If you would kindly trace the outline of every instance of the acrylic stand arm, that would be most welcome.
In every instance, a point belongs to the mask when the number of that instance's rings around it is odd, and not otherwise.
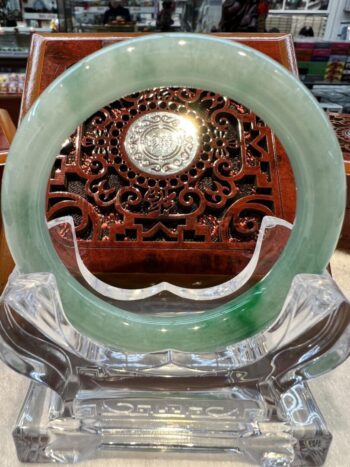
[[[347,337],[349,333],[349,305],[328,273],[321,276],[304,274],[296,276],[277,321],[268,328],[246,340],[215,353],[199,354],[184,353],[166,349],[162,352],[130,354],[117,347],[113,349],[99,344],[82,335],[70,325],[61,304],[55,280],[52,274],[42,273],[19,275],[15,272],[11,277],[2,299],[1,327],[2,357],[9,366],[37,381],[43,382],[64,398],[73,397],[76,391],[96,385],[107,385],[121,378],[130,380],[132,385],[140,377],[152,385],[159,378],[166,384],[166,375],[173,386],[178,378],[186,377],[196,386],[198,376],[205,377],[206,384],[210,385],[219,378],[223,383],[228,378],[238,384],[246,384],[247,380],[256,385],[270,378],[285,388],[295,383],[299,379],[309,379],[335,367],[347,358],[349,351]],[[162,298],[168,305],[169,313],[199,312],[197,297],[202,291],[207,298],[199,302],[201,307],[213,307],[239,293],[249,284],[256,282],[273,264],[288,238],[288,227],[285,223],[281,226],[276,218],[265,219],[254,254],[246,269],[241,274],[221,287],[193,290],[194,299],[190,300],[170,285],[168,289],[154,287],[144,293],[144,300],[136,300],[138,308],[152,310]],[[71,272],[88,286],[93,276],[83,268],[79,255],[71,224],[65,219],[63,224],[58,222],[52,223],[51,234],[59,254],[67,251],[67,242],[71,244],[75,260],[70,262]],[[130,292],[108,286],[99,280],[97,293],[114,303],[130,308]],[[62,233],[62,224],[68,234],[62,249],[62,236],[57,237],[58,232]],[[271,250],[269,255],[269,244],[280,246]],[[244,372],[245,378],[236,377]],[[126,299],[122,301],[124,292]]]

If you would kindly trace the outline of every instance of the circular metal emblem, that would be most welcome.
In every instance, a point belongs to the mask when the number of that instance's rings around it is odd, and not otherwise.
[[[198,147],[198,130],[192,121],[186,117],[176,114],[168,112],[153,112],[142,116],[132,123],[129,128],[126,135],[124,145],[127,154],[129,158],[137,167],[145,172],[153,174],[165,175],[177,173],[185,168],[192,162],[196,155]]]

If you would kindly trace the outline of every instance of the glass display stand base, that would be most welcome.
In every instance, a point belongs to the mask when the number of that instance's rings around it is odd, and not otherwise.
[[[36,383],[31,384],[13,433],[19,459],[23,462],[76,462],[81,460],[122,455],[126,449],[131,457],[141,451],[178,452],[196,454],[212,454],[219,458],[251,462],[264,466],[322,465],[325,460],[332,437],[306,383],[297,383],[285,392],[266,384],[259,388],[243,385],[200,391],[154,391],[114,389],[101,391],[95,390],[78,392],[73,401],[64,403],[56,393]]]
[[[109,347],[90,339],[71,325],[63,308],[55,277],[50,273],[19,274],[16,270],[10,278],[0,301],[0,358],[10,367],[32,380],[14,431],[14,438],[19,459],[24,462],[67,463],[102,457],[144,456],[147,451],[154,455],[178,453],[187,459],[196,454],[206,460],[210,457],[248,462],[264,466],[323,465],[332,439],[306,382],[329,372],[347,359],[350,353],[350,304],[327,273],[320,275],[300,274],[295,277],[280,313],[273,323],[250,337],[212,352],[186,352],[170,348],[154,352],[129,352],[118,347]],[[242,288],[255,270],[266,266],[266,254],[259,264],[257,256],[265,248],[262,242],[244,273],[220,286],[200,290],[205,296],[200,299],[199,292],[167,286],[167,290],[155,290],[153,295],[143,297],[139,304],[140,312],[155,312],[159,303],[167,305],[167,313],[199,313],[213,302],[222,301]],[[112,301],[109,286],[96,282],[89,285]],[[128,295],[122,304],[127,308],[136,303]],[[276,229],[274,220],[271,229],[265,232],[269,240]],[[112,292],[120,295],[123,290],[114,288]],[[202,290],[210,291],[209,298]]]

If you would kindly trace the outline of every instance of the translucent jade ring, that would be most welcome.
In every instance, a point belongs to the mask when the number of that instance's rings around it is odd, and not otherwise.
[[[208,36],[185,34],[165,34],[148,36],[122,42],[103,49],[82,60],[59,77],[39,98],[25,117],[12,145],[4,176],[2,206],[7,238],[11,252],[21,273],[51,272],[55,275],[64,309],[68,319],[80,332],[102,344],[130,352],[149,352],[170,349],[192,352],[207,352],[218,351],[254,334],[270,325],[278,317],[294,276],[299,273],[321,273],[326,266],[336,245],[342,223],[345,204],[345,178],[341,151],[327,117],[304,86],[279,64],[260,53],[243,45]],[[115,100],[139,91],[162,86],[180,86],[205,89],[229,97],[251,109],[270,126],[283,143],[293,167],[297,188],[297,214],[292,234],[284,251],[268,275],[250,289],[233,300],[213,310],[170,317],[136,314],[118,308],[97,297],[74,279],[57,256],[50,239],[45,217],[45,197],[47,184],[53,164],[63,142],[79,124],[100,108]]]

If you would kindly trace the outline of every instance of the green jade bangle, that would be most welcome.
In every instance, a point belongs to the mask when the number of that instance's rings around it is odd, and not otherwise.
[[[264,329],[278,317],[294,276],[299,273],[321,273],[329,261],[339,235],[345,206],[345,178],[342,155],[337,140],[326,116],[304,86],[279,64],[251,48],[214,37],[181,33],[153,35],[119,43],[103,49],[81,61],[64,73],[42,94],[25,117],[12,145],[4,176],[2,206],[7,239],[20,273],[52,272],[56,278],[64,310],[71,324],[81,332],[99,343],[130,352],[149,352],[170,349],[191,352],[207,352],[218,351]],[[92,294],[74,279],[57,256],[50,239],[45,218],[45,194],[49,175],[62,143],[76,127],[98,109],[115,100],[138,91],[160,86],[182,86],[206,89],[231,98],[252,109],[269,125],[282,141],[291,161],[297,185],[297,212],[294,228],[286,248],[269,274],[253,287],[230,302],[213,310],[172,317],[134,314],[115,307]]]

